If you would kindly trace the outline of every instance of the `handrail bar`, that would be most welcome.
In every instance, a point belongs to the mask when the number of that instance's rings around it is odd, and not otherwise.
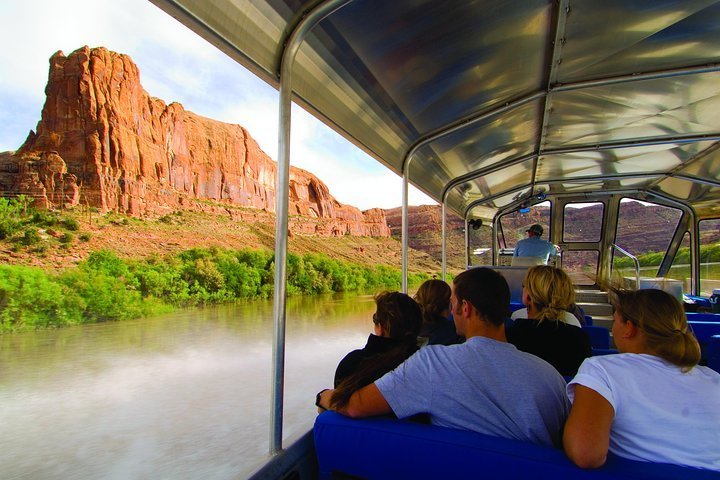
[[[610,246],[611,253],[610,258],[612,259],[612,252],[613,249],[625,255],[630,258],[634,262],[635,266],[636,288],[639,288],[640,284],[640,266],[639,261],[636,257],[625,250],[621,247],[614,243],[613,242]],[[612,261],[611,259],[611,264],[610,269],[612,273]]]

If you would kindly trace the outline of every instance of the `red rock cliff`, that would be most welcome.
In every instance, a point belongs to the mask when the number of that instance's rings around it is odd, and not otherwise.
[[[37,128],[15,154],[0,155],[0,190],[31,195],[43,206],[87,204],[105,211],[113,210],[133,215],[164,213],[180,208],[207,208],[207,201],[274,211],[276,165],[243,127],[215,121],[187,111],[178,103],[167,104],[151,96],[141,87],[138,68],[129,57],[100,48],[84,47],[67,56],[58,51],[51,58],[45,105]],[[383,210],[374,209],[364,212],[336,201],[327,188],[317,177],[301,169],[290,168],[290,214],[301,216],[291,219],[291,229],[299,234],[390,236]]]

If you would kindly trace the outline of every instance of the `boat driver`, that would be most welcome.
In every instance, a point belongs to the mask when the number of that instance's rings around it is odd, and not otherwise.
[[[539,224],[533,224],[526,230],[527,238],[518,241],[514,250],[513,259],[520,257],[525,258],[535,258],[539,259],[537,263],[546,265],[550,257],[556,257],[558,253],[557,247],[552,243],[541,238],[543,231],[543,227]]]

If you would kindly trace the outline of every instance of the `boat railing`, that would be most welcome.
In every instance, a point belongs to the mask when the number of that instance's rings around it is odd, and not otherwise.
[[[635,287],[638,288],[640,287],[640,268],[639,259],[613,242],[610,246],[610,252],[611,272],[612,270],[612,264],[613,252],[616,251],[628,257],[632,260],[634,264],[635,274]]]

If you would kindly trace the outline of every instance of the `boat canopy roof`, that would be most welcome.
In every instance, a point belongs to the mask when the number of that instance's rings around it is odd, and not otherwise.
[[[150,0],[270,84],[278,87],[283,50],[294,30],[311,11],[322,7],[330,12],[309,31],[296,56],[292,76],[293,99],[340,134],[397,173],[407,172],[409,182],[463,217],[490,219],[498,212],[547,195],[587,198],[614,193],[687,204],[700,219],[720,215],[720,1],[698,0],[256,0]]]

